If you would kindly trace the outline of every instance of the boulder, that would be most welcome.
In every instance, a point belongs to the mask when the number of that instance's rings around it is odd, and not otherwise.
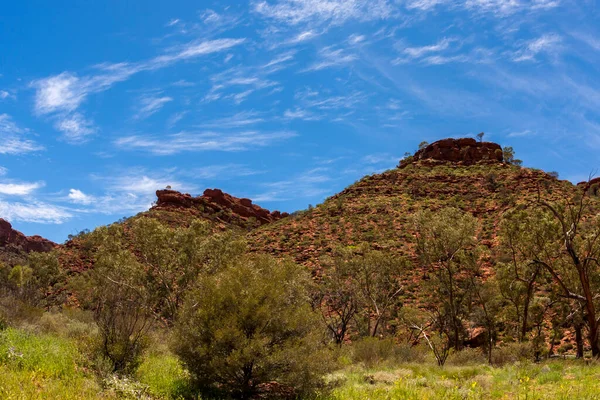
[[[411,162],[430,160],[440,162],[445,162],[458,163],[462,165],[471,165],[479,163],[500,163],[504,162],[502,149],[499,144],[490,142],[479,142],[472,138],[465,138],[457,139],[449,138],[434,142],[419,150],[408,160],[401,160],[401,167]]]

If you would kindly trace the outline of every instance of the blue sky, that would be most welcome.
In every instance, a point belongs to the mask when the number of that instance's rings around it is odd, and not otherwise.
[[[196,195],[208,187],[218,187],[238,197],[248,197],[266,208],[293,211],[318,203],[365,175],[394,167],[406,151],[414,151],[419,142],[486,132],[486,139],[514,147],[527,166],[557,171],[562,178],[580,181],[599,168],[600,132],[600,10],[594,0],[368,0],[147,1],[31,1],[3,3],[0,25],[0,216],[27,234],[40,234],[61,243],[70,234],[146,210],[155,199],[154,190],[167,186]]]

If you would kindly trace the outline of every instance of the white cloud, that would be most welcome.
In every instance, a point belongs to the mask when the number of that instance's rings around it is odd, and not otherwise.
[[[462,3],[464,7],[471,10],[493,14],[497,16],[508,16],[523,11],[533,11],[547,9],[556,7],[560,5],[560,0],[467,0]]]
[[[55,124],[55,128],[63,133],[63,137],[67,142],[75,144],[78,143],[82,143],[88,140],[90,136],[96,132],[96,129],[91,121],[87,120],[79,113],[73,113],[58,120]]]
[[[190,176],[196,179],[209,179],[218,178],[219,181],[232,178],[233,177],[238,177],[249,176],[264,173],[261,171],[257,171],[240,164],[225,164],[223,165],[212,165],[196,168],[189,171],[182,172],[182,175]]]
[[[72,214],[65,208],[37,201],[22,203],[23,202],[11,203],[0,200],[0,214],[4,218],[11,222],[18,221],[48,224],[60,224],[66,221],[72,217]]]
[[[408,0],[406,3],[406,8],[409,9],[417,9],[425,11],[433,8],[438,5],[443,4],[448,2],[448,0]]]
[[[386,164],[392,167],[396,165],[401,158],[397,156],[392,156],[389,154],[385,153],[383,154],[375,154],[367,155],[362,158],[362,161],[366,164],[372,165],[377,164]]]
[[[37,90],[35,98],[35,108],[37,113],[42,114],[52,113],[58,111],[72,111],[76,109],[86,97],[89,87],[87,83],[83,82],[76,76],[66,72],[64,72],[58,75],[36,81],[32,84]]]
[[[358,59],[357,55],[352,54],[348,54],[342,49],[334,49],[330,46],[324,48],[319,51],[319,59],[314,63],[303,71],[304,72],[316,71],[321,70],[327,68],[336,67],[340,67],[349,64]]]
[[[186,111],[183,111],[175,113],[174,114],[170,116],[167,122],[167,125],[172,128],[173,127],[180,121],[183,119],[188,112]]]
[[[562,39],[558,34],[547,34],[535,39],[531,40],[525,43],[523,47],[514,54],[513,60],[517,62],[528,61],[534,61],[539,53],[544,53],[552,55],[557,54],[560,50]]]
[[[385,19],[389,18],[394,12],[394,7],[386,0],[281,0],[270,3],[266,1],[260,1],[255,3],[254,10],[259,13],[278,22],[294,25],[302,23],[321,23],[330,22],[336,24],[340,24],[350,20],[367,21]]]
[[[28,130],[18,127],[8,114],[0,114],[0,135],[2,139],[0,142],[0,154],[7,154],[14,155],[21,154],[43,150],[42,146],[28,139],[24,139],[22,136],[28,132]]]
[[[9,92],[4,90],[0,90],[0,100],[4,100],[11,96]]]
[[[164,105],[174,100],[173,98],[166,96],[161,97],[149,96],[145,96],[140,99],[140,106],[138,111],[135,117],[137,119],[143,119],[148,117],[160,110]]]
[[[218,128],[222,129],[237,128],[245,126],[254,125],[265,121],[258,113],[251,111],[243,111],[227,117],[215,119],[196,126],[203,128],[210,128],[208,129]]]
[[[284,118],[287,119],[291,120],[295,119],[299,119],[307,121],[319,120],[321,118],[306,110],[298,108],[292,110],[289,109],[284,112]]]
[[[171,27],[178,24],[180,21],[180,19],[171,19],[166,25],[167,27]]]
[[[59,121],[68,121],[56,123],[59,127],[63,126],[67,132],[74,136],[88,135],[92,127],[74,123],[72,113],[77,110],[89,95],[107,90],[116,83],[127,80],[133,75],[143,71],[154,70],[166,67],[175,63],[208,54],[220,52],[241,44],[245,39],[226,39],[221,39],[189,42],[185,45],[172,48],[164,54],[143,62],[133,63],[100,64],[96,66],[100,73],[81,77],[69,72],[33,81],[30,85],[36,89],[35,100],[35,112],[40,115],[55,115]],[[84,121],[83,117],[79,115],[75,121],[80,122]]]
[[[535,133],[530,130],[525,130],[521,131],[518,131],[512,132],[507,135],[509,137],[520,137],[531,136],[535,134]]]
[[[366,38],[366,36],[364,35],[352,34],[348,39],[349,43],[352,44],[357,44],[363,42]]]
[[[330,170],[325,167],[314,168],[297,175],[293,179],[262,184],[266,191],[250,197],[255,201],[260,202],[285,201],[287,200],[302,198],[314,198],[330,192],[330,184],[332,180],[330,176]]]
[[[37,182],[35,183],[0,183],[0,194],[5,195],[23,196],[28,195],[40,188],[44,186],[44,182]]]
[[[74,189],[70,189],[68,196],[68,199],[72,202],[76,204],[81,204],[86,205],[90,204],[94,201],[94,197],[86,194],[81,191],[82,190]]]
[[[437,6],[445,5],[452,8],[462,8],[479,13],[487,13],[499,17],[506,17],[514,14],[520,12],[534,11],[548,9],[557,7],[561,4],[559,0],[462,0],[458,1],[448,0],[405,0],[405,5],[407,9],[412,10],[429,11],[433,9]]]
[[[224,51],[241,44],[246,40],[244,38],[238,39],[233,39],[227,38],[225,39],[220,39],[192,42],[182,46],[174,47],[169,53],[154,58],[149,61],[139,65],[139,71],[150,69],[148,70],[162,68],[177,62],[193,58],[200,56]]]
[[[0,176],[2,176],[6,175],[8,171],[7,168],[3,167],[0,166]]]
[[[254,148],[267,146],[277,142],[291,138],[297,135],[293,132],[286,131],[274,132],[263,132],[249,131],[245,132],[227,134],[212,132],[194,133],[184,132],[168,135],[137,135],[124,137],[115,141],[116,146],[125,150],[132,150],[145,151],[157,155],[170,155],[185,152],[220,151],[230,152],[235,151],[242,151]]]
[[[291,44],[296,44],[307,41],[320,35],[313,30],[309,30],[298,33],[294,38],[292,38],[286,43]]]
[[[180,181],[171,171],[148,171],[143,168],[133,168],[118,175],[107,177],[103,177],[93,176],[92,178],[98,180],[103,181],[107,190],[114,194],[125,194],[129,196],[146,196],[145,198],[151,200],[154,196],[156,190],[163,189],[167,186],[171,186],[174,190],[178,190],[183,192],[196,190],[197,186]]]
[[[419,58],[427,54],[431,53],[440,52],[444,50],[448,49],[449,46],[455,39],[444,38],[437,43],[433,45],[424,46],[420,47],[409,47],[405,48],[403,52],[411,58]]]

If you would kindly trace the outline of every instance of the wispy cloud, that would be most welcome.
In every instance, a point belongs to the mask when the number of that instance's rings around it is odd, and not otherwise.
[[[117,215],[125,213],[133,213],[148,210],[156,199],[155,191],[169,186],[183,192],[196,192],[198,187],[179,178],[175,170],[151,171],[144,168],[130,168],[113,174],[91,175],[91,180],[104,189],[104,193],[95,195],[86,194],[77,189],[71,189],[66,199],[70,202],[80,206],[72,212],[83,213],[97,213],[111,215]]]
[[[304,198],[309,199],[324,195],[330,191],[329,184],[332,181],[330,168],[322,167],[318,167],[306,171],[293,177],[293,179],[262,184],[265,190],[261,193],[251,196],[257,202],[262,202],[283,201],[293,199]]]
[[[0,200],[0,214],[4,218],[12,222],[17,221],[46,224],[61,224],[68,220],[74,215],[66,208],[42,202],[35,201],[29,202],[8,202]]]
[[[171,48],[164,54],[143,62],[133,63],[101,64],[96,66],[98,74],[80,77],[73,73],[67,72],[34,81],[30,85],[36,90],[35,99],[35,112],[39,115],[53,115],[57,120],[57,127],[66,126],[72,128],[66,132],[72,133],[74,124],[67,122],[63,125],[62,120],[73,120],[72,113],[79,108],[89,95],[107,90],[115,84],[126,80],[139,72],[163,68],[178,62],[195,58],[201,56],[224,51],[243,43],[245,38],[238,39],[221,39],[190,42],[184,45]],[[94,129],[88,126],[87,129]]]
[[[405,47],[402,51],[402,55],[392,61],[395,65],[407,63],[416,60],[425,64],[434,65],[444,64],[452,62],[464,62],[469,58],[465,55],[451,55],[439,54],[448,51],[456,51],[456,48],[451,48],[451,44],[460,41],[456,38],[443,38],[434,44],[417,47]]]
[[[538,54],[545,53],[551,55],[556,55],[560,51],[562,40],[561,36],[554,34],[547,34],[535,39],[531,40],[524,43],[521,49],[518,50],[514,53],[513,60],[517,62],[528,61],[535,61]]]
[[[8,114],[0,114],[0,135],[2,139],[0,142],[0,154],[16,155],[38,151],[45,149],[42,146],[31,140],[22,137],[30,131],[27,130],[18,126]]]
[[[68,115],[63,118],[58,120],[55,124],[55,128],[63,133],[63,138],[68,142],[73,144],[82,143],[88,140],[97,130],[92,121],[85,119],[81,114],[76,112]]]
[[[5,100],[9,98],[16,99],[16,96],[5,90],[0,90],[0,100]]]
[[[531,136],[535,134],[533,131],[527,129],[527,130],[520,131],[516,131],[512,132],[507,135],[509,137],[522,137]]]
[[[461,2],[465,8],[479,12],[490,13],[494,15],[503,17],[512,15],[518,12],[527,11],[536,11],[558,7],[560,4],[560,0],[466,0]]]
[[[152,95],[148,96],[148,95],[140,98],[140,104],[137,112],[135,116],[136,119],[143,119],[147,118],[157,112],[166,104],[174,100],[172,97],[164,96],[160,97]]]
[[[220,151],[228,152],[249,150],[255,148],[264,147],[297,136],[294,132],[287,131],[269,132],[248,131],[236,133],[227,133],[205,132],[197,133],[183,132],[175,134],[165,135],[136,135],[123,137],[115,141],[115,145],[119,148],[131,151],[143,151],[158,155],[170,155],[185,152]]]
[[[349,54],[343,49],[336,49],[330,46],[320,49],[318,56],[318,60],[303,71],[306,72],[318,71],[326,68],[346,66],[359,58],[354,54]]]
[[[444,38],[437,43],[436,44],[419,47],[409,47],[405,48],[403,52],[412,58],[417,58],[421,57],[426,54],[434,52],[439,52],[448,49],[449,46],[455,39]]]
[[[44,186],[44,182],[35,182],[33,183],[0,183],[0,195],[23,196],[28,195],[32,193],[38,189]]]
[[[297,109],[291,110],[289,109],[284,112],[284,118],[287,119],[291,120],[298,119],[308,121],[312,121],[321,119],[322,118],[309,111],[304,109],[299,108],[295,108]]]
[[[227,117],[219,118],[197,125],[200,128],[206,128],[211,129],[215,128],[222,129],[238,128],[253,125],[264,122],[264,118],[261,117],[259,113],[252,111],[243,111]]]
[[[366,21],[387,19],[394,13],[395,8],[386,0],[280,0],[272,2],[262,1],[255,2],[254,9],[257,13],[281,23],[285,23],[295,25],[303,23],[313,23],[317,24],[326,23],[340,24],[350,20]]]
[[[405,4],[406,8],[410,10],[415,9],[426,11],[432,9],[438,5],[448,3],[448,0],[407,0]]]
[[[195,179],[214,179],[216,178],[220,181],[230,179],[236,177],[245,177],[264,173],[264,171],[256,170],[242,164],[225,164],[221,165],[211,165],[195,168],[181,172],[181,176],[187,176],[192,177]]]

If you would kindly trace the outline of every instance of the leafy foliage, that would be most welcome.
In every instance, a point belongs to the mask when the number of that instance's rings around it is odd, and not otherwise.
[[[323,347],[322,330],[318,317],[310,308],[308,291],[309,277],[294,264],[286,261],[278,262],[267,256],[246,256],[236,259],[233,265],[213,275],[207,275],[200,278],[196,288],[190,293],[175,327],[174,351],[184,362],[202,393],[228,394],[234,397],[246,399],[266,389],[269,382],[276,381],[282,390],[291,390],[297,394],[305,394],[315,390],[327,369],[326,354]]]

